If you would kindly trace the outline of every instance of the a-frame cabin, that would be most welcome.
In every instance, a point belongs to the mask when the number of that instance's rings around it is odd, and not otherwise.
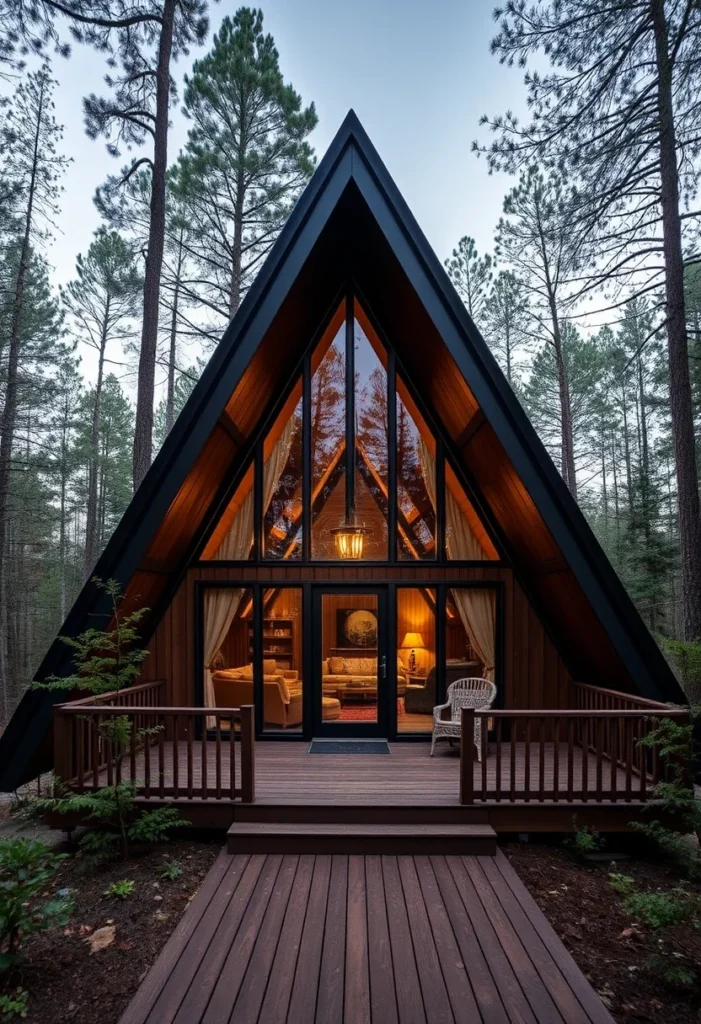
[[[625,823],[648,798],[657,764],[636,742],[668,702],[684,703],[682,692],[354,113],[347,116],[96,567],[96,576],[122,582],[128,607],[149,607],[142,630],[149,650],[141,685],[108,699],[62,704],[69,696],[28,691],[0,741],[0,788],[10,790],[49,765],[78,788],[105,784],[112,776],[110,757],[91,723],[109,707],[161,728],[149,746],[133,749],[122,763],[145,801],[176,800],[202,821],[264,816],[283,806],[322,804],[341,822],[344,803],[422,807],[427,817],[480,811],[502,827],[567,827],[574,808],[596,808],[600,825]],[[480,740],[429,751],[434,706],[444,703],[449,684],[465,676],[485,679],[497,689],[489,710],[467,711],[462,725]],[[389,739],[392,756],[306,755],[311,739]],[[95,585],[86,584],[61,632],[74,635],[106,611]],[[37,678],[70,671],[70,653],[58,640],[45,657]]]

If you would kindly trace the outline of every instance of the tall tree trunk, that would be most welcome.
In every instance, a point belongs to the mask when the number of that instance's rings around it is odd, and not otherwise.
[[[664,0],[650,0],[650,11],[654,32],[658,81],[657,95],[659,119],[660,173],[665,283],[666,315],[668,350],[670,406],[677,484],[685,640],[701,638],[701,510],[699,498],[685,312],[684,277],[679,200],[679,187],[673,105],[672,68],[669,53],[669,42]]]
[[[101,396],[103,384],[104,364],[110,308],[110,297],[108,293],[105,308],[100,340],[98,371],[92,416],[88,479],[88,492],[86,516],[86,536],[84,558],[84,580],[88,579],[96,563],[100,551],[97,505],[98,507],[98,488],[99,440],[101,421]]]
[[[7,721],[7,697],[13,683],[8,677],[11,660],[8,608],[7,552],[7,521],[12,452],[18,405],[18,378],[19,356],[25,282],[30,256],[30,245],[39,156],[39,145],[44,109],[46,84],[42,79],[35,131],[32,162],[17,276],[13,300],[4,408],[0,420],[0,687],[2,691],[3,720]]]
[[[622,390],[623,435],[624,458],[626,473],[626,484],[628,495],[628,506],[629,516],[632,517],[633,513],[633,492],[632,473],[629,438],[627,408],[627,396],[624,384]]]
[[[243,217],[244,207],[244,176],[242,165],[237,173],[237,191],[234,212],[234,231],[232,253],[232,269],[229,302],[229,313],[232,318],[239,307],[241,298],[242,274]],[[243,153],[239,159],[243,161]]]
[[[183,258],[183,229],[181,226],[179,235],[178,252],[172,307],[167,388],[165,430],[165,437],[169,434],[173,426],[175,417],[174,410],[175,367],[177,352],[177,326],[180,284]]]
[[[133,485],[135,490],[146,475],[152,459],[153,427],[153,413],[158,335],[160,281],[164,249],[168,127],[170,88],[170,63],[172,50],[176,0],[164,0],[159,47],[156,86],[156,112],[151,194],[149,234],[144,283],[144,302],[138,382],[133,459]]]
[[[563,477],[573,497],[577,499],[577,486],[574,454],[573,429],[570,392],[564,357],[560,327],[554,297],[551,297],[551,311],[557,375],[561,417],[561,437],[562,467]]]
[[[59,537],[59,567],[60,609],[61,623],[65,622],[67,611],[66,558],[66,504],[67,482],[67,444],[68,422],[68,402],[67,399],[64,408],[64,417],[62,425],[61,442],[60,485],[60,514]]]

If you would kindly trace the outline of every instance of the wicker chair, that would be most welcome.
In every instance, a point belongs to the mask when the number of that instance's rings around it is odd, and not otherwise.
[[[433,708],[433,725],[431,751],[433,757],[436,741],[444,737],[449,739],[460,738],[461,732],[461,712],[463,707],[486,708],[491,705],[496,695],[496,687],[494,683],[482,678],[463,678],[451,683],[448,688],[446,703]],[[478,760],[481,760],[481,720],[476,718],[474,725],[474,741],[477,751]],[[443,713],[449,710],[449,717],[443,717]]]

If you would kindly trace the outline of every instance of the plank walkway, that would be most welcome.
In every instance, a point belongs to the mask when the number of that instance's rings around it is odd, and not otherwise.
[[[612,1019],[501,852],[494,857],[428,856],[228,855],[223,851],[123,1016],[120,1024],[284,1024],[473,1024],[482,1020],[486,1024],[611,1024]]]

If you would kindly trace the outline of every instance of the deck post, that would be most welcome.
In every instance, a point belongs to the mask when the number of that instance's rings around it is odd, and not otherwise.
[[[61,782],[69,782],[73,776],[73,751],[72,747],[73,725],[71,716],[63,712],[60,706],[55,708],[54,715],[54,772]],[[77,770],[82,771],[82,765]]]
[[[255,799],[255,768],[254,741],[255,737],[254,728],[254,707],[251,705],[241,706],[241,797],[243,802],[253,803]]]
[[[474,735],[475,713],[474,708],[462,708],[461,719],[460,766],[460,803],[470,805],[474,804]]]

